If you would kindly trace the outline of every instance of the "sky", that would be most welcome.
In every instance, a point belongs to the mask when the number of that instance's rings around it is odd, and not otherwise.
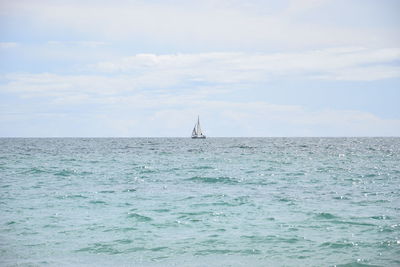
[[[0,0],[0,137],[189,137],[199,114],[204,133],[209,137],[344,136],[400,136],[400,15],[400,0],[248,0],[244,1],[234,0],[120,0],[114,1],[92,0]]]

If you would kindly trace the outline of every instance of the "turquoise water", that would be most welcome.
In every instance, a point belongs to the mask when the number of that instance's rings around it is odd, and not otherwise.
[[[211,138],[204,140],[194,140],[187,138],[155,138],[99,139],[77,138],[13,139],[1,138],[0,144],[0,266],[257,266],[400,266],[400,138]]]

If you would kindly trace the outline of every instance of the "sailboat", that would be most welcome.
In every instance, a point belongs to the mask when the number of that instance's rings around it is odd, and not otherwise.
[[[194,139],[205,139],[206,137],[203,133],[201,129],[199,120],[199,116],[198,115],[198,120],[193,129],[191,138]]]

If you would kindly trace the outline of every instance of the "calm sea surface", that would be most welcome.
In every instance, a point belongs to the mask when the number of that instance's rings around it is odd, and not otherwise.
[[[93,138],[1,139],[0,140],[0,266],[333,266],[400,266],[400,138],[211,138],[204,140],[194,140],[187,138]]]

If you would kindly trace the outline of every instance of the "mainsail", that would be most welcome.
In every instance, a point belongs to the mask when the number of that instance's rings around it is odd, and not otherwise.
[[[197,135],[203,135],[201,129],[199,120],[199,116],[198,118],[197,127]]]

